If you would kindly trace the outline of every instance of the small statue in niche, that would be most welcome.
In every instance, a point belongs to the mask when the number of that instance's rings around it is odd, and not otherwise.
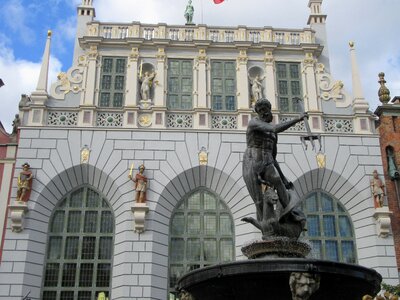
[[[262,98],[263,98],[262,85],[263,79],[264,81],[265,76],[261,77],[259,76],[261,75],[257,75],[253,78],[249,77],[250,82],[251,86],[251,90],[252,102],[254,103],[258,100]]]
[[[150,100],[150,93],[153,82],[154,77],[155,79],[156,73],[157,72],[148,73],[150,72],[145,72],[144,75],[139,77],[139,79],[141,82],[141,100]]]
[[[18,131],[18,127],[19,128],[21,124],[21,120],[20,119],[19,114],[16,114],[14,119],[12,123],[13,128],[12,133],[12,135],[17,135]]]
[[[372,194],[374,202],[374,206],[375,208],[379,208],[383,207],[383,202],[385,193],[384,190],[384,186],[385,186],[380,178],[379,178],[377,170],[373,170],[373,177],[370,182]]]
[[[33,174],[30,170],[30,166],[27,162],[22,165],[23,170],[20,173],[17,180],[17,199],[15,200],[22,202],[27,202],[29,199],[32,183]]]
[[[130,179],[135,183],[134,187],[136,192],[135,199],[136,203],[145,203],[146,201],[146,196],[147,184],[148,180],[146,176],[143,174],[145,170],[145,166],[143,164],[139,166],[139,172],[133,178],[132,174],[133,164],[129,173],[128,178]]]
[[[186,24],[193,24],[193,20],[194,8],[192,4],[192,0],[189,0],[184,13],[184,17],[186,18]]]

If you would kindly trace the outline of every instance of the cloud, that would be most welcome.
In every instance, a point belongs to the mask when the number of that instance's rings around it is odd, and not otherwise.
[[[16,32],[19,36],[22,42],[26,45],[32,43],[35,39],[35,32],[31,27],[26,24],[26,22],[29,18],[26,13],[26,11],[20,0],[10,0],[0,7],[1,15],[5,23],[12,32]]]
[[[23,94],[29,94],[36,89],[36,87],[41,66],[41,62],[34,62],[18,59],[15,58],[13,51],[3,39],[3,35],[0,33],[0,75],[5,84],[4,86],[0,88],[0,99],[1,103],[0,120],[7,131],[11,133],[11,125],[15,114],[18,113],[18,104],[22,93]],[[51,57],[49,69],[49,81],[54,81],[61,68],[61,63],[56,57]]]

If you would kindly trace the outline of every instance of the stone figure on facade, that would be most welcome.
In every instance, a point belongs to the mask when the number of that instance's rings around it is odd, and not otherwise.
[[[263,98],[262,87],[262,83],[265,77],[266,76],[260,77],[260,75],[257,75],[253,78],[249,77],[250,82],[251,86],[251,95],[254,102],[258,100]]]
[[[12,135],[17,135],[18,131],[19,126],[20,128],[21,122],[21,118],[20,120],[19,114],[16,114],[14,119],[12,123],[13,128],[12,131]]]
[[[292,293],[292,300],[306,300],[310,298],[314,292],[318,291],[320,284],[320,276],[316,274],[305,273],[297,272],[293,272],[290,276],[289,283],[290,289]]]
[[[33,175],[31,171],[30,170],[30,166],[27,162],[22,165],[23,170],[20,173],[17,180],[17,199],[15,200],[22,202],[27,202],[29,199],[32,183]]]
[[[192,4],[192,0],[189,0],[184,13],[184,17],[186,18],[186,24],[193,24],[193,20],[194,8]]]
[[[384,196],[385,194],[384,190],[384,186],[385,186],[380,178],[379,178],[377,170],[373,170],[373,177],[370,182],[372,195],[373,197],[374,203],[374,207],[377,208],[383,207]]]
[[[136,192],[135,199],[136,203],[145,203],[146,201],[146,194],[148,179],[144,174],[145,168],[143,164],[139,166],[139,172],[133,177],[131,173],[127,177],[132,180],[135,183],[134,187]]]
[[[141,91],[140,89],[141,96],[141,100],[150,100],[150,93],[153,83],[153,79],[155,78],[156,74],[156,72],[154,72],[150,73],[146,71],[143,76],[140,76],[139,79],[141,82]]]
[[[286,179],[276,159],[277,151],[278,133],[282,132],[293,126],[297,123],[308,117],[308,113],[304,113],[299,117],[289,121],[278,124],[272,124],[273,117],[271,111],[271,103],[266,99],[259,99],[255,105],[255,110],[258,115],[249,122],[246,135],[247,143],[247,148],[244,154],[243,161],[243,177],[250,195],[255,203],[257,216],[257,220],[251,217],[247,217],[241,220],[251,223],[262,231],[263,239],[280,236],[297,239],[305,227],[305,216],[297,207],[300,201],[293,189],[293,184]]]

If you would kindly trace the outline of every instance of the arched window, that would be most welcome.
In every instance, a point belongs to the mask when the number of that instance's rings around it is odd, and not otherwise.
[[[48,238],[47,249],[43,280],[42,300],[67,300],[71,299],[90,300],[95,300],[100,292],[104,292],[108,298],[110,294],[113,247],[114,219],[112,211],[108,203],[99,193],[88,187],[82,187],[66,196],[55,209],[50,220]]]
[[[307,231],[304,232],[304,236],[310,241],[313,249],[314,258],[351,263],[356,263],[357,260],[355,250],[354,232],[351,220],[343,205],[327,194],[321,191],[317,191],[308,195],[302,203],[303,210],[307,218]]]
[[[234,224],[229,210],[225,203],[212,193],[204,189],[200,189],[190,194],[183,199],[175,210],[170,222],[169,277],[169,300],[177,299],[174,289],[178,279],[186,273],[192,270],[225,261],[232,261],[234,258]]]

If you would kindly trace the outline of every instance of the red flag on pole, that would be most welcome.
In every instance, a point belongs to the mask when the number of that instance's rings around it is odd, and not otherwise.
[[[213,0],[215,4],[219,4],[223,2],[225,0]]]

